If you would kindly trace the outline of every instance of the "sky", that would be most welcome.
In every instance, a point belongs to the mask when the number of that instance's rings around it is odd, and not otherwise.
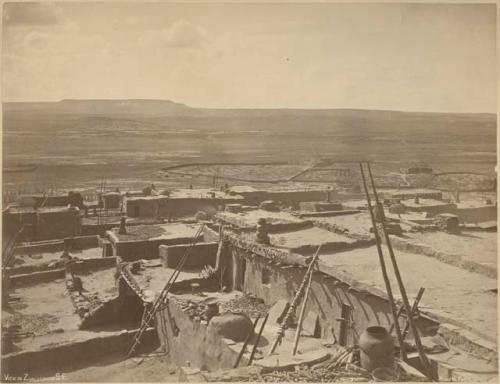
[[[54,101],[64,99],[167,99],[197,107],[231,108],[346,108],[449,112],[496,112],[496,8],[494,4],[298,3],[255,4],[122,2],[19,3],[4,3],[2,25],[2,97],[4,101]]]

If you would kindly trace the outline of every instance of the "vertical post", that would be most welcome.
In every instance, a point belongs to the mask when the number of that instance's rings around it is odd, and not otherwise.
[[[341,313],[341,317],[337,320],[340,321],[339,333],[339,337],[338,339],[339,345],[343,346],[347,346],[348,342],[348,333],[349,325],[352,309],[353,308],[349,305],[344,303],[342,303]]]
[[[360,168],[363,184],[364,190],[366,195],[368,207],[373,227],[374,234],[376,242],[377,250],[379,256],[379,260],[381,267],[383,278],[386,288],[387,294],[389,298],[390,305],[395,327],[398,340],[400,345],[401,357],[405,362],[407,358],[406,351],[404,347],[404,343],[402,339],[401,329],[399,324],[398,319],[395,303],[389,278],[387,272],[384,257],[382,251],[380,238],[378,232],[375,218],[364,173],[363,166],[360,162]]]
[[[412,310],[409,303],[405,288],[403,284],[399,269],[397,264],[392,246],[385,226],[385,222],[382,220],[381,224],[382,230],[390,256],[393,268],[403,301],[405,310],[408,315],[408,321],[413,334],[418,351],[420,359],[429,378],[433,379],[437,379],[436,375],[434,375],[430,364],[423,350],[423,347],[416,327],[413,321],[412,314]],[[371,180],[372,188],[374,193],[375,201],[379,203],[378,195],[374,183],[369,162],[367,162],[368,171]],[[394,321],[397,322],[397,317]]]

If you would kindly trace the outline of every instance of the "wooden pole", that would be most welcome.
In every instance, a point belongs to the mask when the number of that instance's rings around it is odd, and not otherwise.
[[[412,312],[401,276],[387,230],[386,229],[384,220],[382,218],[381,223],[382,230],[390,256],[392,264],[402,298],[405,310],[408,315],[408,321],[413,334],[421,362],[427,374],[430,379],[437,380],[436,375],[434,375],[430,364],[424,352],[416,326],[413,321]],[[380,207],[378,196],[373,179],[369,162],[367,162],[368,170],[377,207]],[[394,322],[398,322],[396,318]]]
[[[269,314],[268,312],[263,320],[263,321],[253,347],[249,360],[248,365],[249,366],[252,364],[261,336],[266,323],[269,316]]]
[[[414,314],[422,296],[425,290],[425,288],[421,287],[417,295],[413,305],[412,307],[412,311],[413,311],[412,315]],[[398,318],[400,317],[404,309],[404,306],[401,306],[398,311]],[[392,324],[389,330],[389,333],[391,333],[394,328],[394,324]],[[405,330],[403,330],[402,334],[403,336],[403,340],[405,337]]]
[[[305,313],[306,306],[310,291],[313,273],[313,270],[311,270],[308,281],[301,310],[295,336],[293,348],[292,352],[292,356],[295,356],[297,351],[298,345]]]
[[[412,308],[412,315],[411,313],[412,318],[416,315],[418,316],[419,311],[418,310],[418,305],[423,294],[425,290],[424,288],[420,288],[420,289],[414,302]],[[406,322],[402,332],[403,340],[406,336],[409,330],[409,323],[407,320]]]
[[[242,348],[233,368],[237,368],[242,357],[243,356],[249,341],[253,337],[256,326],[260,318],[260,315],[258,315],[253,324],[252,330],[245,340]]]
[[[273,343],[269,352],[269,355],[272,355],[281,341],[284,336],[284,332],[287,327],[287,323],[294,312],[304,291],[308,278],[313,266],[316,262],[319,256],[320,250],[323,244],[320,244],[314,256],[309,265],[303,280],[289,307],[289,308],[278,330],[277,335]]]
[[[362,163],[360,163],[360,167],[363,184],[371,219],[376,242],[377,249],[384,282],[386,287],[387,294],[389,298],[390,305],[393,316],[394,324],[399,344],[400,344],[400,350],[402,359],[405,361],[407,360],[406,350],[405,350],[401,332],[400,326],[398,322],[398,317],[396,311],[396,307],[395,303],[389,278],[387,272],[384,257],[382,252],[381,243],[376,224],[376,222],[372,208],[371,201],[365,177]]]

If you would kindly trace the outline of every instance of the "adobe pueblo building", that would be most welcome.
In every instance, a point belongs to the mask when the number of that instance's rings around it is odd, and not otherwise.
[[[375,188],[367,174],[356,189],[281,182],[268,188],[243,186],[215,189],[184,189],[165,193],[112,191],[101,195],[96,203],[51,198],[51,207],[30,197],[4,209],[2,292],[2,376],[19,382],[26,373],[31,378],[51,378],[61,374],[68,380],[80,380],[90,367],[130,370],[140,370],[142,365],[180,381],[497,381],[497,327],[496,200],[453,198],[436,189],[406,188]],[[346,177],[352,175],[352,170],[341,173]]]

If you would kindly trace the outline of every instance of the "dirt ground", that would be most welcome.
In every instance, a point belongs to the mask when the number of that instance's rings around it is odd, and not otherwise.
[[[170,361],[169,356],[140,356],[138,357],[120,361],[102,361],[101,364],[88,367],[65,373],[64,374],[62,382],[158,382],[179,382],[178,368]]]

